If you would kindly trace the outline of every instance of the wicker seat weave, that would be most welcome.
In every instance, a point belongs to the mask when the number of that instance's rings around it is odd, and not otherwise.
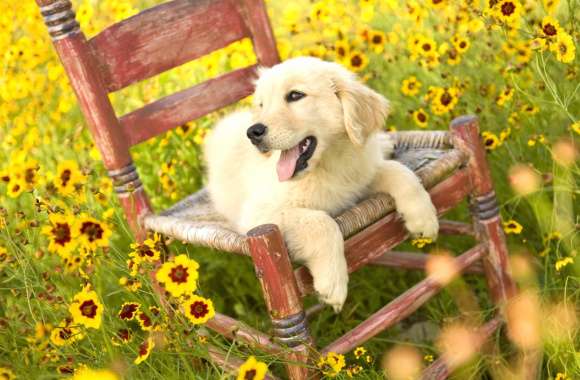
[[[229,252],[249,255],[249,249],[244,235],[240,234],[220,215],[213,208],[207,190],[202,189],[179,202],[161,213],[147,215],[144,219],[144,224],[147,229],[185,242]],[[429,189],[446,178],[464,163],[466,158],[462,152],[452,147],[450,136],[447,131],[423,132],[390,132],[394,145],[393,159],[400,161],[416,173],[425,187]],[[345,238],[353,235],[389,213],[395,210],[394,200],[386,194],[375,194],[335,218]]]

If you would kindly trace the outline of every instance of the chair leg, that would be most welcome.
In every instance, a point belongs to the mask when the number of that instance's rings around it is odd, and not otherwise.
[[[484,269],[493,300],[498,306],[503,305],[505,301],[515,294],[515,286],[510,272],[508,252],[499,214],[499,209],[493,189],[493,182],[485,155],[485,151],[480,141],[477,117],[471,116],[464,116],[454,120],[451,125],[451,130],[455,146],[469,153],[470,157],[468,165],[473,186],[472,199],[472,212],[474,219],[477,239],[488,245],[489,252],[483,260]]]
[[[302,302],[288,253],[281,234],[277,226],[272,224],[267,224],[255,228],[248,232],[248,241],[257,276],[261,284],[269,313],[271,318],[276,341],[290,348],[287,358],[291,363],[301,363],[286,365],[290,380],[303,380],[309,377],[307,363],[313,342],[308,329]]]

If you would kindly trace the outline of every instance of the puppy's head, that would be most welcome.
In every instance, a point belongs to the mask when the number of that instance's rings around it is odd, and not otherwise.
[[[260,69],[255,91],[253,111],[256,123],[248,128],[247,135],[251,142],[261,151],[281,150],[277,168],[279,180],[283,181],[303,176],[318,164],[325,151],[339,139],[347,136],[354,145],[363,146],[370,134],[381,128],[388,111],[388,102],[384,97],[359,82],[354,74],[338,64],[325,62],[316,58],[302,57],[292,59],[268,69]]]

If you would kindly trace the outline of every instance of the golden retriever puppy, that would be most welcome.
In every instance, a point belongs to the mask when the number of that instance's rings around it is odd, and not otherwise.
[[[359,82],[355,75],[340,65],[313,58],[301,57],[288,60],[271,68],[260,69],[251,110],[236,112],[220,121],[206,141],[205,156],[208,169],[208,190],[218,212],[222,213],[242,234],[259,224],[274,223],[280,227],[293,260],[303,262],[313,275],[315,288],[321,300],[339,312],[347,296],[348,275],[341,232],[333,218],[371,193],[384,192],[392,196],[408,230],[415,235],[436,238],[438,231],[438,220],[429,196],[413,172],[398,162],[385,159],[386,134],[380,132],[389,109],[389,103],[384,97]]]

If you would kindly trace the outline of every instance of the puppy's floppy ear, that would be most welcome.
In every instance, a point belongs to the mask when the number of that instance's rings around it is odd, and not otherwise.
[[[381,95],[360,82],[352,73],[338,73],[333,80],[333,84],[335,88],[335,92],[342,104],[344,122],[347,134],[354,145],[362,147],[371,133],[379,129],[384,125],[384,121],[388,114],[390,108],[388,100]]]

